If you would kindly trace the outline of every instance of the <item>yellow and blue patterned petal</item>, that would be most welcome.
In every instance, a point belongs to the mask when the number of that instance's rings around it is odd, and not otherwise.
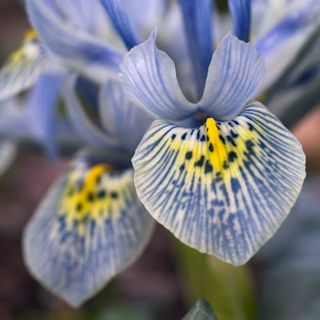
[[[94,295],[108,283],[112,278],[137,259],[147,243],[153,229],[153,220],[143,207],[137,197],[133,181],[133,169],[118,171],[104,163],[96,162],[91,163],[86,156],[82,155],[72,163],[67,172],[55,183],[31,220],[26,227],[23,244],[25,260],[27,266],[32,274],[47,288],[73,306],[77,307]]]
[[[132,161],[135,171],[135,184],[139,198],[153,217],[171,231],[178,239],[202,252],[214,255],[223,260],[236,265],[244,264],[276,231],[287,216],[299,193],[305,176],[305,156],[299,143],[291,133],[261,104],[255,103],[247,106],[240,115],[233,120],[221,122],[208,118],[203,126],[196,128],[182,128],[162,120],[155,120],[138,147]]]
[[[18,93],[23,90],[28,89],[35,82],[46,66],[48,62],[47,56],[39,43],[35,31],[31,30],[25,34],[21,48],[13,53],[0,71],[0,100],[4,100]]]

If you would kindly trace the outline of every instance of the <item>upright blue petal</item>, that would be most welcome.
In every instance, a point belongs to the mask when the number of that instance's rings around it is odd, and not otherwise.
[[[64,82],[65,74],[58,72],[48,72],[41,75],[32,90],[29,101],[28,100],[27,110],[30,120],[30,125],[34,136],[44,143],[49,156],[53,158],[57,156],[58,152],[58,148],[56,140],[59,128],[59,120],[57,109],[62,86]]]
[[[138,258],[150,238],[154,223],[151,217],[145,210],[137,197],[134,186],[132,169],[120,171],[105,163],[103,159],[93,158],[89,155],[80,154],[72,163],[67,171],[53,185],[27,226],[24,233],[23,246],[25,262],[30,271],[44,286],[74,307],[79,306],[98,292],[114,277]]]
[[[96,35],[90,33],[86,28],[73,23],[70,17],[61,16],[56,11],[51,8],[55,0],[27,0],[27,9],[31,22],[39,34],[40,39],[52,55],[58,58],[71,67],[85,73],[86,72],[92,77],[96,78],[97,81],[103,81],[107,76],[107,70],[116,71],[123,55],[117,50],[111,47]]]
[[[66,104],[67,111],[74,129],[83,140],[91,146],[106,152],[108,156],[108,161],[112,162],[127,163],[130,161],[130,154],[119,141],[118,137],[109,134],[101,129],[98,123],[95,123],[93,119],[91,119],[81,103],[75,89],[76,81],[76,77],[71,77],[67,82],[63,91],[63,97]]]
[[[125,2],[120,0],[99,0],[105,9],[109,16],[112,22],[114,27],[122,38],[128,49],[130,49],[134,46],[138,44],[138,41],[136,33],[130,21],[130,16],[127,14]]]
[[[226,35],[214,53],[209,68],[203,96],[197,103],[192,103],[186,99],[181,90],[176,77],[176,72],[173,61],[163,52],[157,49],[155,45],[155,32],[147,41],[131,50],[125,57],[120,69],[123,86],[130,99],[138,106],[154,117],[159,117],[170,120],[181,120],[190,117],[194,112],[199,111],[208,113],[218,120],[228,120],[239,114],[247,101],[253,97],[264,74],[264,62],[255,49],[251,45],[239,40],[231,34]]]
[[[126,98],[121,86],[118,82],[110,81],[101,90],[99,101],[100,101],[99,106],[101,120],[105,130],[118,138],[123,146],[132,152],[135,150],[151,123],[152,119],[145,113],[130,103]]]
[[[185,30],[186,37],[192,63],[195,80],[196,80],[197,92],[198,97],[201,97],[206,77],[212,54],[213,43],[212,38],[212,20],[213,16],[212,7],[212,0],[179,0],[180,6],[182,11]]]
[[[251,20],[251,0],[228,0],[229,8],[232,16],[234,28],[234,34],[241,40],[246,41],[244,42],[249,42],[250,38]]]
[[[276,231],[289,213],[299,194],[305,177],[305,157],[301,146],[295,137],[282,125],[278,119],[259,103],[253,103],[246,106],[238,116],[231,120],[219,122],[209,117],[204,125],[197,128],[183,128],[164,120],[155,120],[139,145],[132,161],[135,172],[134,180],[139,198],[153,217],[171,231],[178,239],[201,252],[212,254],[223,260],[236,265],[244,264]]]
[[[173,120],[179,120],[190,117],[196,110],[196,106],[187,101],[182,92],[176,77],[176,73],[174,63],[167,54],[157,48],[155,43],[156,39],[156,32],[153,32],[148,40],[142,44],[135,47],[125,55],[123,62],[120,67],[121,71],[121,78],[123,86],[131,101],[144,110],[152,117],[161,117]]]
[[[214,53],[212,59],[209,69],[205,88],[203,96],[199,104],[199,108],[213,116],[215,119],[222,120],[232,119],[239,114],[246,103],[255,96],[265,72],[264,60],[253,46],[249,44],[239,40],[231,34],[227,34],[223,39]]]

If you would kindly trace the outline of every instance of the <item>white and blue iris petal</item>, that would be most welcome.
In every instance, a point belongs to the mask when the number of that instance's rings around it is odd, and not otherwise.
[[[145,211],[136,194],[133,179],[133,169],[119,170],[107,164],[103,160],[82,152],[72,163],[67,171],[53,186],[26,227],[23,244],[25,261],[30,271],[43,285],[75,307],[80,305],[101,290],[111,279],[134,261],[141,253],[148,241],[152,232],[154,222],[150,215]]]
[[[272,0],[265,1],[255,0],[252,5],[253,28],[252,28],[254,44],[258,51],[263,57],[268,67],[260,90],[266,90],[277,80],[290,64],[297,55],[302,47],[307,43],[314,32],[319,29],[320,25],[319,17],[320,11],[320,2],[316,0],[296,1],[290,1],[284,0],[280,1]]]
[[[76,7],[72,1],[42,0],[26,0],[27,8],[30,21],[37,31],[42,42],[52,57],[57,59],[66,66],[89,77],[99,83],[103,83],[110,77],[116,77],[119,64],[126,49],[125,45],[129,48],[138,43],[141,37],[146,34],[146,29],[154,26],[165,11],[165,0],[150,3],[145,0],[136,0],[125,3],[116,0],[108,1],[92,0],[89,5],[87,0],[77,1]],[[143,7],[146,15],[142,16],[137,8]]]
[[[52,56],[70,67],[82,72],[97,81],[102,82],[112,73],[118,69],[118,65],[122,57],[123,48],[109,46],[108,39],[111,37],[114,44],[116,37],[112,36],[112,32],[104,14],[104,12],[98,0],[90,1],[90,5],[86,0],[77,1],[77,5],[68,1],[62,2],[54,0],[26,0],[29,19],[39,34],[39,38]]]
[[[79,78],[71,76],[66,82],[63,92],[67,113],[76,132],[91,148],[90,152],[81,153],[71,164],[69,169],[53,186],[26,228],[24,240],[24,251],[26,263],[31,272],[43,285],[73,306],[77,307],[101,290],[112,278],[137,259],[150,238],[154,222],[137,197],[133,180],[133,170],[130,164],[131,155],[151,122],[150,118],[126,101],[121,86],[116,82],[110,81],[102,88],[98,98],[89,91],[88,98],[88,105],[83,104],[77,92],[81,83]],[[97,123],[92,115],[96,110],[102,121]],[[94,100],[99,100],[98,109],[94,109]]]
[[[132,49],[126,56],[121,68],[124,89],[138,106],[159,119],[154,121],[139,145],[132,161],[135,172],[135,183],[138,196],[151,215],[183,242],[203,252],[214,255],[235,265],[243,264],[273,235],[287,216],[299,193],[305,176],[305,156],[299,143],[295,138],[264,106],[257,102],[247,102],[254,96],[263,75],[264,67],[263,60],[252,46],[239,40],[230,34],[226,36],[213,54],[202,98],[196,103],[189,102],[182,93],[175,76],[174,63],[166,54],[156,48],[154,34],[145,43]],[[171,122],[186,118],[198,112],[206,118],[205,124],[199,127],[185,128]]]
[[[48,58],[44,50],[38,40],[36,32],[30,29],[25,35],[21,47],[11,55],[0,71],[0,100],[5,100],[15,95],[21,91],[30,88],[38,78],[48,64]]]

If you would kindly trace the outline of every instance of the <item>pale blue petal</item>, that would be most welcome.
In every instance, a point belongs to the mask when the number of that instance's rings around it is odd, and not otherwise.
[[[7,140],[0,140],[0,176],[4,174],[8,169],[15,159],[16,157],[17,152],[17,148],[15,144],[11,141]]]
[[[48,72],[41,75],[32,90],[27,106],[31,129],[33,133],[33,135],[43,143],[48,153],[49,157],[55,158],[58,154],[57,138],[59,127],[59,122],[63,121],[59,118],[57,110],[60,96],[60,92],[66,75],[63,73],[50,73]]]
[[[130,52],[125,55],[123,62],[120,67],[121,71],[121,77],[124,89],[132,101],[149,114],[154,117],[160,117],[173,120],[179,120],[190,117],[197,107],[186,100],[180,88],[176,77],[176,73],[174,63],[167,54],[157,48],[155,44],[156,38],[156,32],[153,32],[148,40],[142,44],[133,48]]]
[[[265,77],[263,78],[263,82],[260,88],[262,90],[266,90],[275,82],[296,56],[301,48],[304,46],[312,34],[319,28],[320,24],[319,16],[320,14],[320,2],[315,0],[307,0],[299,3],[294,2],[294,6],[288,10],[289,12],[266,32],[255,41],[255,46],[264,59],[267,67]]]
[[[71,17],[64,17],[59,15],[53,10],[51,10],[50,4],[54,0],[27,0],[27,8],[30,20],[38,32],[41,40],[51,54],[60,59],[71,67],[84,72],[87,69],[94,68],[97,72],[97,78],[103,78],[108,70],[116,71],[123,55],[114,48],[109,47],[107,43],[90,33],[87,29],[75,24],[67,19]]]
[[[154,1],[146,0],[130,0],[125,3],[126,12],[130,14],[130,20],[140,40],[141,39],[145,39],[149,36],[151,31],[156,27],[161,26],[161,30],[168,22],[168,16],[172,11],[174,4],[169,0],[158,0]],[[141,14],[141,8],[143,8],[143,14]]]
[[[178,239],[202,252],[214,255],[223,260],[236,265],[243,264],[254,255],[257,251],[277,230],[290,211],[300,191],[305,175],[305,157],[300,144],[292,134],[261,104],[257,103],[246,107],[238,117],[227,122],[216,122],[211,118],[200,128],[181,128],[162,120],[155,120],[138,147],[132,161],[135,171],[135,184],[139,198],[153,217],[171,231]]]
[[[0,100],[4,100],[11,97],[32,86],[48,64],[48,59],[43,49],[40,45],[35,35],[31,37],[28,36],[23,40],[22,47],[12,54],[0,71]]]
[[[12,140],[19,139],[29,138],[32,136],[31,131],[29,124],[27,111],[26,104],[25,100],[20,101],[16,99],[10,99],[0,103],[0,139]]]
[[[212,59],[209,69],[205,88],[203,96],[201,100],[198,104],[201,110],[208,113],[218,120],[227,120],[232,119],[239,114],[246,103],[255,96],[262,78],[263,78],[265,69],[263,58],[257,52],[254,47],[249,44],[239,40],[230,33],[224,37],[224,38],[214,53]]]
[[[153,220],[147,213],[138,199],[135,192],[132,169],[117,171],[102,163],[82,155],[71,164],[69,169],[52,187],[28,224],[24,233],[23,245],[25,262],[29,270],[36,279],[48,289],[74,307],[78,307],[102,289],[111,279],[136,260],[146,245],[153,229]]]
[[[120,140],[120,144],[132,152],[135,150],[138,144],[153,120],[148,115],[130,103],[127,100],[119,83],[114,81],[109,81],[101,90],[99,101],[100,117],[105,130],[112,135],[116,137]]]
[[[254,96],[264,72],[264,64],[263,60],[252,46],[239,40],[229,33],[222,41],[212,56],[204,92],[200,101],[196,103],[189,102],[182,93],[177,80],[173,61],[163,52],[157,49],[155,45],[156,34],[154,32],[149,39],[141,45],[135,47],[125,56],[124,61],[120,67],[123,86],[130,99],[138,106],[153,116],[171,120],[180,120],[188,118],[197,111],[206,112],[220,120],[228,120],[239,114],[245,103]]]
[[[138,41],[136,33],[130,21],[130,16],[127,14],[126,9],[125,1],[119,0],[99,0],[105,9],[108,14],[113,25],[116,30],[121,37],[128,49],[130,49],[134,46],[138,44]]]
[[[186,38],[188,43],[188,47],[192,63],[194,76],[196,80],[198,98],[201,97],[206,79],[208,68],[212,55],[213,48],[212,33],[212,21],[213,17],[212,2],[211,0],[204,0],[200,1],[196,0],[179,0],[180,7],[182,12],[185,31]]]
[[[67,82],[63,91],[63,96],[66,106],[68,114],[74,129],[83,140],[83,141],[93,147],[104,151],[108,151],[109,161],[129,162],[130,154],[119,141],[118,137],[113,136],[104,131],[91,119],[81,103],[75,91],[76,78],[72,77]]]
[[[47,124],[50,124],[49,114],[43,113],[43,115],[36,110],[30,110],[36,106],[32,105],[29,100],[33,98],[34,94],[32,91],[24,98],[20,99],[10,99],[0,103],[0,139],[17,141],[17,143],[23,144],[27,143],[44,145],[46,141],[44,141],[46,129],[48,134],[50,130],[37,118],[41,115],[43,122],[47,116]],[[73,129],[72,129],[68,120],[63,117],[56,122],[55,123],[55,129],[57,144],[62,147],[69,153],[80,145],[80,142]],[[39,99],[42,97],[39,94]],[[32,113],[37,111],[37,114]]]
[[[251,21],[251,0],[228,0],[229,8],[232,16],[234,28],[234,34],[241,40],[246,41],[244,42],[249,42],[250,37]]]

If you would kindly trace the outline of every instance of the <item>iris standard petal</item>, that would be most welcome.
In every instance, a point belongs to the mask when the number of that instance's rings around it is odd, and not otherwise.
[[[196,103],[189,102],[182,93],[177,80],[173,61],[163,52],[157,49],[155,45],[155,31],[146,42],[134,48],[125,56],[124,61],[120,67],[123,86],[130,99],[138,106],[153,116],[171,120],[184,120],[197,111],[205,112],[220,120],[228,120],[239,114],[247,101],[254,96],[264,72],[264,62],[253,46],[239,40],[231,34],[226,35],[214,53],[210,64],[204,92],[200,101]]]
[[[105,9],[111,20],[114,27],[115,28],[127,47],[129,49],[138,44],[138,41],[136,33],[131,23],[130,18],[126,11],[127,7],[125,5],[125,1],[119,0],[99,0]]]
[[[142,44],[135,47],[125,55],[123,62],[120,66],[121,73],[120,77],[125,91],[134,103],[153,117],[160,117],[173,120],[179,120],[187,118],[196,110],[196,106],[186,100],[180,88],[176,77],[176,73],[174,63],[167,54],[157,48],[155,43],[156,39],[156,33],[154,30],[149,39]]]
[[[147,114],[136,107],[127,100],[120,84],[114,81],[109,81],[101,90],[99,100],[99,108],[102,124],[107,132],[118,138],[123,146],[132,152],[135,150],[151,123],[152,119]]]
[[[218,47],[215,51],[212,58],[209,69],[205,88],[203,96],[201,100],[198,104],[201,110],[219,120],[227,120],[232,119],[239,114],[246,103],[253,97],[257,91],[265,70],[264,61],[253,46],[249,44],[239,40],[229,32],[223,39]]]
[[[163,120],[155,120],[138,147],[132,161],[135,171],[135,184],[139,198],[153,217],[171,231],[178,239],[202,252],[214,255],[223,260],[236,265],[244,264],[276,231],[287,216],[299,193],[305,176],[305,157],[300,144],[292,134],[261,104],[256,103],[246,107],[238,117],[226,122],[217,122],[210,117],[201,128],[187,129],[175,126]]]
[[[211,0],[205,0],[201,1],[195,0],[179,0],[180,7],[182,12],[185,32],[186,38],[188,43],[188,47],[192,64],[198,98],[202,95],[208,69],[212,55],[213,48],[212,27],[213,13]]]
[[[73,306],[77,307],[101,290],[113,277],[137,259],[150,237],[153,227],[153,220],[146,212],[136,195],[133,180],[133,173],[132,169],[120,172],[114,170],[104,163],[95,162],[91,163],[82,155],[71,164],[69,169],[53,186],[26,227],[23,243],[25,261],[31,273],[47,288]]]
[[[48,63],[48,59],[45,53],[39,44],[36,33],[32,30],[27,32],[23,40],[21,48],[12,54],[0,71],[0,100],[6,99],[22,91],[31,87]]]
[[[99,81],[104,81],[107,76],[107,70],[116,71],[123,55],[115,49],[110,47],[101,40],[80,27],[71,23],[64,17],[57,14],[51,7],[55,1],[51,0],[27,0],[27,9],[31,22],[39,33],[40,38],[51,54],[58,58],[71,67],[85,73]]]
[[[246,41],[244,42],[249,42],[250,38],[251,20],[251,0],[228,0],[228,3],[233,22],[234,30],[234,34],[241,40]]]

